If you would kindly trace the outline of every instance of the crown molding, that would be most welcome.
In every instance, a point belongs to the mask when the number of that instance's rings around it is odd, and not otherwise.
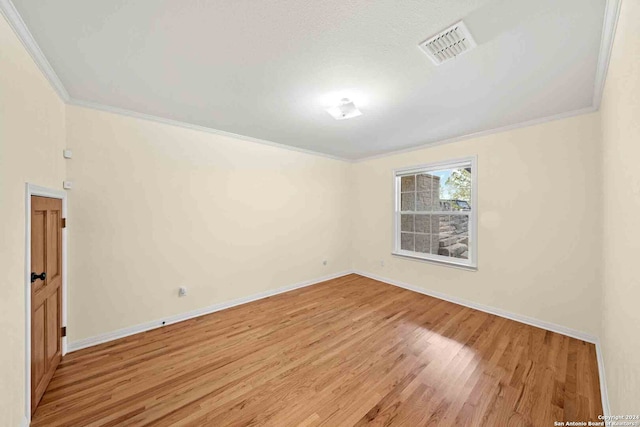
[[[596,110],[600,108],[606,80],[612,50],[621,6],[621,0],[607,0],[605,7],[605,14],[603,22],[601,41],[594,88],[593,105]]]
[[[33,60],[62,100],[67,104],[98,110],[131,117],[185,128],[243,140],[288,150],[350,163],[352,160],[324,153],[257,138],[175,120],[169,119],[110,106],[72,98],[37,43],[11,0],[0,0],[0,10]]]
[[[517,129],[536,125],[580,115],[592,113],[597,111],[596,107],[590,106],[588,107],[552,115],[504,126],[471,133],[451,138],[422,144],[397,150],[385,152],[353,160],[354,163],[358,163],[410,152],[421,150],[437,146],[490,135]]]
[[[48,80],[63,101],[68,102],[70,97],[65,87],[30,32],[11,0],[0,0],[0,10],[36,64]]]
[[[414,151],[431,147],[489,135],[517,129],[584,114],[588,114],[599,110],[604,90],[612,50],[620,11],[621,0],[606,0],[601,39],[594,85],[594,92],[591,106],[571,111],[560,113],[502,127],[494,128],[437,141],[425,143],[397,150],[387,151],[353,160],[356,163]]]
[[[418,150],[498,133],[598,111],[601,103],[603,93],[620,10],[621,0],[606,0],[600,48],[594,85],[594,94],[591,106],[580,109],[548,116],[501,127],[475,132],[437,141],[423,143],[415,146],[397,150],[384,151],[374,155],[361,157],[356,159],[350,159],[243,135],[233,133],[180,121],[169,119],[110,106],[71,98],[66,89],[48,61],[16,9],[11,0],[0,0],[0,10],[7,20],[35,62],[63,101],[69,104],[166,124],[243,140],[350,163],[356,163]]]
[[[68,105],[71,105],[130,117],[188,129],[197,131],[204,132],[246,141],[274,147],[287,150],[350,163],[352,160],[320,152],[274,142],[249,136],[225,131],[213,128],[197,125],[186,122],[170,119],[144,113],[137,112],[107,105],[79,100],[72,98],[66,101]]]

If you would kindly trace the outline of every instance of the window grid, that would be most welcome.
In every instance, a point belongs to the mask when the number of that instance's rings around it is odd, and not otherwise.
[[[475,268],[475,224],[476,220],[475,201],[475,160],[439,164],[435,167],[414,168],[410,172],[404,171],[395,174],[396,185],[395,230],[396,234],[394,252],[396,254]],[[460,199],[453,198],[445,199],[441,198],[442,177],[449,176],[454,173],[470,177],[465,185],[470,185],[470,197]]]

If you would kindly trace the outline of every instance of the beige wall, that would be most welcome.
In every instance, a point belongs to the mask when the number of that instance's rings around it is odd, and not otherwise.
[[[2,232],[0,322],[4,347],[12,350],[0,352],[0,425],[18,426],[24,413],[24,182],[59,189],[66,176],[76,184],[70,195],[69,334],[72,341],[353,268],[370,273],[590,333],[602,336],[613,413],[637,413],[637,398],[640,394],[639,283],[636,259],[640,228],[635,213],[640,206],[640,182],[636,168],[640,154],[640,42],[638,2],[624,0],[601,113],[586,115],[460,142],[351,164],[221,136],[77,107],[64,106],[4,20],[0,19],[0,210]],[[479,195],[479,271],[471,272],[392,256],[392,169],[470,155],[478,155]],[[67,145],[74,149],[74,160],[64,162],[60,151]],[[177,298],[177,287],[188,286],[189,297]]]
[[[353,261],[355,269],[424,288],[597,335],[600,329],[601,185],[602,178],[599,151],[599,121],[596,113],[539,125],[356,163],[353,172]],[[478,156],[478,260],[479,270],[474,272],[392,256],[393,176],[394,169],[472,155]]]
[[[640,65],[640,2],[634,0],[623,0],[601,109],[604,150],[604,226],[604,273],[603,326],[602,341],[612,414],[639,414],[640,408],[640,242]]]
[[[17,38],[2,15],[0,15],[0,230],[0,270],[2,274],[0,306],[0,326],[2,345],[0,353],[0,426],[18,426],[24,414],[25,379],[24,364],[25,332],[25,182],[61,190],[65,167],[62,152],[65,141],[65,107]]]
[[[217,135],[99,111],[69,106],[67,112],[68,145],[73,149],[74,158],[68,162],[68,176],[74,183],[70,205],[72,216],[70,226],[69,336],[71,342],[103,333],[249,295],[350,269],[348,193],[349,163]],[[189,296],[177,298],[180,285],[188,286]]]

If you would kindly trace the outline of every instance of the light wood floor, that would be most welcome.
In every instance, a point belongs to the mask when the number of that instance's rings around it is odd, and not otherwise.
[[[35,414],[32,426],[67,425],[71,426],[186,425],[349,426],[353,425],[442,426],[552,426],[554,420],[594,421],[602,413],[596,357],[594,345],[354,275],[341,278],[69,354],[62,361]]]

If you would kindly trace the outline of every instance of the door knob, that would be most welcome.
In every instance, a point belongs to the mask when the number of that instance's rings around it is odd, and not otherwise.
[[[31,275],[31,283],[32,283],[39,279],[44,281],[46,278],[46,274],[47,273],[43,272],[39,275],[35,274],[37,273],[32,272]]]

